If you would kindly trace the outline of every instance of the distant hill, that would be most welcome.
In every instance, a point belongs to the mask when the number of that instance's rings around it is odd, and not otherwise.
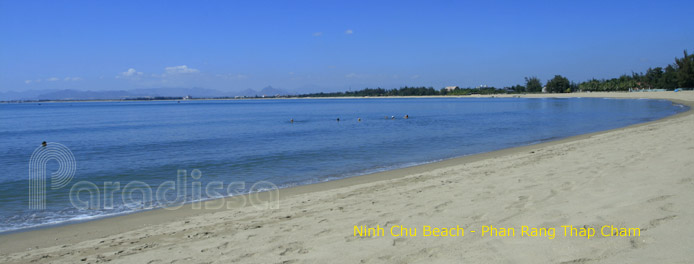
[[[15,92],[17,91],[1,92],[0,93],[0,101],[15,100],[35,100],[37,99],[39,95],[51,92],[54,90],[26,90],[28,91]]]
[[[262,96],[289,95],[291,95],[291,93],[285,90],[281,89],[274,88],[271,86],[267,86],[259,91],[251,89],[247,89],[240,92],[235,93],[235,96],[245,96],[249,97]]]
[[[27,98],[27,99],[50,100],[84,100],[107,99],[120,99],[138,97],[138,96],[129,92],[125,91],[84,91],[72,90],[66,89],[68,90],[60,90],[43,93],[38,95],[34,98]]]
[[[223,97],[229,95],[217,90],[201,88],[154,88],[150,89],[122,90],[94,91],[89,90],[85,91],[67,89],[61,90],[33,90],[21,92],[8,92],[0,93],[0,101],[15,100],[87,100],[110,99],[123,99],[145,97],[183,97],[189,95],[195,97]]]
[[[286,91],[281,89],[274,88],[271,86],[267,86],[260,91],[260,95],[272,96],[277,95],[286,95],[290,94]]]
[[[251,97],[258,96],[258,91],[251,89],[246,89],[240,92],[237,92],[233,95],[236,96],[244,96]]]
[[[86,91],[66,89],[62,90],[31,90],[19,92],[0,92],[0,101],[17,100],[92,100],[115,99],[123,99],[147,97],[178,97],[191,96],[194,98],[208,98],[223,97],[246,96],[250,97],[261,96],[288,95],[289,92],[269,86],[258,91],[251,89],[247,89],[240,92],[223,92],[215,89],[197,88],[154,88],[130,90]]]
[[[233,93],[223,92],[218,90],[212,89],[200,88],[194,87],[196,88],[163,88],[141,89],[132,91],[141,94],[146,94],[150,96],[178,97],[181,97],[189,95],[193,97],[203,97],[207,98],[216,97],[226,97],[231,95]]]

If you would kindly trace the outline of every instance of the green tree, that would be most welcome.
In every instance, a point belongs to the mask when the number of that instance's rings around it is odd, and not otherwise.
[[[651,89],[656,88],[660,88],[660,81],[663,76],[663,70],[660,66],[655,68],[649,68],[646,73],[643,77],[643,83],[644,81],[646,87],[644,88],[649,88]]]
[[[509,87],[505,87],[505,90],[510,92],[517,93],[522,93],[526,92],[526,88],[524,86],[520,85],[516,85]]]
[[[583,91],[599,91],[601,90],[602,82],[599,80],[592,78],[594,79],[588,80],[590,81],[580,83],[578,86],[578,90]]]
[[[675,89],[678,85],[677,74],[677,69],[671,65],[668,65],[665,69],[665,70],[662,77],[659,82],[659,88],[671,90]]]
[[[534,76],[532,77],[525,77],[526,84],[525,87],[525,91],[527,92],[534,93],[538,93],[542,91],[542,85],[540,79]]]
[[[546,85],[548,92],[555,93],[563,93],[568,91],[569,93],[571,90],[571,85],[570,81],[566,78],[560,75],[555,75],[554,79],[549,80]]]
[[[694,88],[694,54],[688,54],[685,49],[683,58],[675,58],[675,63],[677,66],[676,77],[678,86],[682,88]]]

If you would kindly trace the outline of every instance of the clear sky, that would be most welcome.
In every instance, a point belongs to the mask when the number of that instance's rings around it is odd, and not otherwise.
[[[539,76],[543,82],[557,73],[579,82],[591,78],[610,78],[626,73],[645,71],[650,66],[665,66],[681,56],[684,49],[694,52],[694,1],[502,1],[152,1],[0,1],[0,92],[48,89],[104,90],[170,87],[199,87],[230,91],[262,88],[269,85],[292,91],[331,91],[372,87],[395,88],[406,85],[440,87],[451,85],[465,87],[485,84],[497,87],[522,83],[525,76]]]

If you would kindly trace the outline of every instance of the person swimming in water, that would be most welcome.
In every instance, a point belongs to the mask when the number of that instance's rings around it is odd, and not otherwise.
[[[340,118],[337,118],[336,121],[339,122],[340,120]]]
[[[290,120],[290,123],[293,123],[294,121],[294,119],[292,117]]]
[[[47,145],[47,142],[45,141],[43,141],[41,145],[44,147],[48,146]]]
[[[361,122],[361,118],[358,118],[358,122]]]
[[[395,120],[395,116],[391,116],[391,119],[394,120]]]
[[[410,116],[406,114],[404,117],[404,119],[408,119],[409,117]]]

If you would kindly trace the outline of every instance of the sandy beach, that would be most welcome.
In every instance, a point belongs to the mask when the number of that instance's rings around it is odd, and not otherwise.
[[[177,210],[156,210],[81,223],[10,234],[0,235],[0,263],[377,263],[690,263],[694,257],[694,172],[694,116],[688,111],[662,120],[549,142],[453,159],[430,164],[281,190],[278,208],[264,208],[241,206],[230,209],[194,209],[189,205]],[[665,99],[694,107],[694,92],[652,92],[648,93],[589,93],[526,95],[519,97],[595,97]],[[434,228],[464,228],[464,236],[426,236],[425,225]],[[556,228],[555,236],[522,236],[523,225],[530,228]],[[384,236],[355,236],[355,227],[384,228]],[[563,226],[571,226],[580,230],[595,230],[594,237],[565,235]],[[515,236],[481,234],[490,226],[515,230]],[[401,227],[417,229],[417,236],[393,236],[392,231]],[[640,229],[640,236],[613,234],[613,228]],[[600,233],[606,225],[609,236]]]

